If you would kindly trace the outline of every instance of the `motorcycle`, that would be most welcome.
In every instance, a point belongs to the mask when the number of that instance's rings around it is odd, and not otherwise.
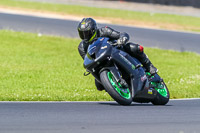
[[[167,87],[162,78],[157,74],[152,76],[149,72],[145,72],[145,69],[140,62],[136,58],[132,57],[127,53],[121,50],[117,44],[116,41],[110,40],[106,37],[101,37],[94,41],[88,48],[87,53],[84,59],[84,67],[88,73],[84,73],[85,77],[86,76],[91,73],[95,77],[96,81],[103,85],[105,90],[118,104],[123,105],[129,105],[133,102],[146,103],[150,102],[155,105],[164,105],[168,103],[170,95]]]

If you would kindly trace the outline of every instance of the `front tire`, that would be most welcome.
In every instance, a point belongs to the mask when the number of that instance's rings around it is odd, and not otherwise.
[[[170,96],[168,89],[165,83],[164,82],[163,80],[160,84],[164,86],[163,87],[162,89],[157,89],[159,88],[156,89],[158,93],[157,94],[156,98],[152,101],[152,104],[157,105],[164,105],[168,103]]]
[[[105,70],[100,73],[100,78],[101,82],[105,89],[113,99],[121,105],[130,105],[132,101],[132,96],[130,91],[129,88],[124,88],[118,83],[116,81],[113,76],[111,72],[107,70]]]

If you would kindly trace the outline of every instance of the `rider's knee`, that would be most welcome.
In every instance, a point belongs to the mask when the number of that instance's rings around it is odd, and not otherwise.
[[[124,47],[127,52],[134,55],[137,54],[143,54],[143,50],[144,50],[143,46],[142,46],[138,44],[131,43],[127,43]]]

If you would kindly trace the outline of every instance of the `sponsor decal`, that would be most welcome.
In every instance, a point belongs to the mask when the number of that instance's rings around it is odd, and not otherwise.
[[[108,47],[106,46],[102,47],[100,48],[102,49],[106,49]]]
[[[100,41],[103,41],[104,39],[105,38],[101,38]]]
[[[82,24],[81,27],[83,29],[87,26],[84,24]]]
[[[151,94],[152,96],[153,92],[152,90],[148,90],[148,94]]]
[[[83,19],[81,24],[87,24],[85,22],[86,18]]]
[[[135,66],[133,64],[132,67],[133,71],[135,68]]]
[[[145,74],[142,78],[141,76],[141,81],[144,82],[147,78]]]
[[[127,59],[121,54],[123,53],[119,53],[120,57],[129,65],[130,65],[133,70],[135,69],[135,66]]]

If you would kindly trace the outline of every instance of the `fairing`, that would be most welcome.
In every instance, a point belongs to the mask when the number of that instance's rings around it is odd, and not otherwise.
[[[149,93],[148,92],[149,86],[149,82],[147,78],[144,70],[141,66],[141,63],[136,59],[132,57],[128,54],[110,45],[109,40],[108,38],[98,38],[96,41],[91,44],[88,48],[88,52],[84,60],[84,66],[87,70],[88,71],[93,74],[94,77],[99,81],[100,81],[98,76],[99,76],[100,71],[104,69],[108,69],[113,75],[115,78],[116,76],[116,81],[118,81],[120,77],[118,76],[117,75],[115,71],[119,72],[118,71],[118,69],[112,68],[116,66],[104,66],[105,64],[101,62],[107,62],[105,63],[111,62],[116,65],[123,69],[127,73],[131,80],[130,83],[132,94],[133,100],[137,97],[142,98],[149,98],[153,99],[155,95],[155,94],[154,90],[151,94]]]

